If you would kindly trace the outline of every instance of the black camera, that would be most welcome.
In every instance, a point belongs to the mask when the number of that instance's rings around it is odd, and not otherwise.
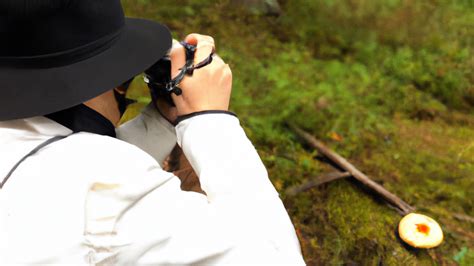
[[[159,98],[164,98],[170,105],[174,106],[171,96],[170,86],[171,78],[171,61],[169,55],[166,55],[162,58],[151,67],[145,71],[144,79],[148,86],[149,87],[152,99],[154,101]],[[175,92],[180,93],[180,90]],[[175,88],[176,90],[180,88]]]
[[[182,95],[182,90],[178,87],[183,78],[187,75],[192,76],[195,69],[198,69],[212,63],[214,51],[210,54],[210,56],[198,64],[194,65],[194,58],[197,47],[182,41],[179,43],[185,48],[186,62],[184,66],[180,69],[180,73],[173,79],[171,77],[171,61],[169,55],[169,53],[159,60],[153,66],[146,70],[144,79],[149,88],[153,102],[155,102],[159,98],[164,98],[171,106],[175,106],[171,96],[172,92],[177,95]]]

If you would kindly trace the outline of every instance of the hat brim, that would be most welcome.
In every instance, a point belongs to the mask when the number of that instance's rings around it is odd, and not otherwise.
[[[124,31],[114,45],[103,52],[85,60],[69,65],[51,68],[33,69],[0,67],[0,121],[24,118],[46,114],[61,110],[77,105],[116,87],[131,78],[141,73],[166,54],[171,47],[172,43],[171,33],[167,27],[159,23],[142,19],[126,18],[126,25]]]

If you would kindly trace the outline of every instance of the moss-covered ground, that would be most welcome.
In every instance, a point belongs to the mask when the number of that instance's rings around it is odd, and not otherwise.
[[[127,15],[157,20],[168,25],[178,40],[193,32],[211,35],[216,39],[218,54],[232,66],[234,80],[231,109],[239,115],[242,125],[258,150],[268,170],[273,183],[280,192],[297,230],[307,265],[454,265],[474,265],[474,223],[468,219],[474,215],[474,2],[470,0],[448,1],[407,1],[401,0],[365,1],[359,0],[325,1],[281,0],[282,13],[279,17],[257,14],[231,5],[225,0],[123,0]],[[419,212],[435,218],[445,231],[445,241],[441,246],[430,250],[413,249],[402,243],[395,232],[401,216],[352,179],[337,180],[291,196],[285,194],[286,189],[333,170],[326,164],[315,159],[317,153],[306,146],[285,126],[285,121],[292,121],[326,143],[383,186],[417,208]],[[137,78],[129,95],[143,102],[127,113],[129,118],[148,100],[146,86]]]

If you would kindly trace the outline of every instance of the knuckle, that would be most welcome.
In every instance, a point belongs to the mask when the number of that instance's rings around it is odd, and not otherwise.
[[[202,40],[204,41],[208,41],[209,42],[214,43],[214,38],[212,36],[208,35],[200,35]]]
[[[199,41],[209,41],[208,36],[201,34],[196,34],[196,36],[195,36],[198,40]]]
[[[200,48],[209,47],[207,48],[212,48],[215,46],[211,43],[206,41],[202,42],[201,41],[198,45],[198,49]]]
[[[215,41],[213,37],[211,36],[206,36],[208,41],[212,43],[215,43]]]
[[[179,47],[177,44],[175,47],[174,45],[171,49],[170,53],[178,53],[183,52],[183,54],[185,50],[183,46],[179,45]]]

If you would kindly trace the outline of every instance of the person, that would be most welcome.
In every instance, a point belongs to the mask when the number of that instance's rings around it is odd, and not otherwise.
[[[182,95],[171,94],[175,107],[162,100],[146,107],[138,117],[118,127],[128,81],[150,67],[170,50],[173,77],[177,76],[186,60],[184,48],[178,43],[173,44],[169,30],[159,23],[135,18],[125,18],[119,0],[44,1],[22,0],[0,0],[0,90],[2,94],[0,101],[0,264],[162,264],[277,264],[300,265],[304,262],[294,228],[255,148],[245,134],[236,115],[228,111],[232,86],[232,74],[228,65],[216,55],[208,65],[185,77],[179,85]],[[177,142],[197,173],[205,194],[182,191],[178,177],[162,169],[162,164]],[[201,62],[215,50],[213,37],[191,33],[184,41],[197,47],[194,63]]]

